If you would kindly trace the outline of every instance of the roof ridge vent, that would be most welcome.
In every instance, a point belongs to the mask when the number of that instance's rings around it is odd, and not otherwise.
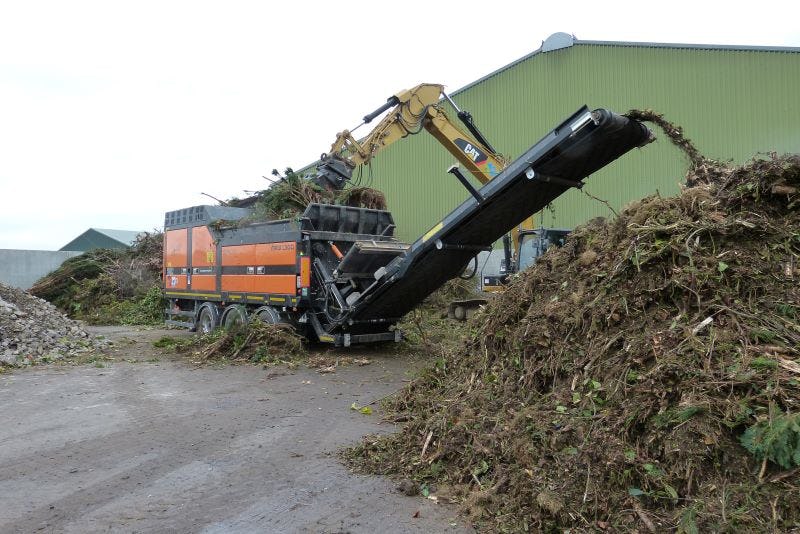
[[[575,36],[573,35],[562,32],[558,32],[551,35],[542,43],[541,50],[543,52],[547,52],[572,46],[576,40]]]

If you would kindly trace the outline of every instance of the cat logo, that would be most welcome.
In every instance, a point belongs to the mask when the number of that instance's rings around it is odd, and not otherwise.
[[[464,148],[464,153],[470,157],[473,161],[477,161],[478,160],[480,156],[480,152],[474,147],[470,144],[468,142]]]
[[[470,160],[477,165],[483,165],[489,157],[477,147],[464,139],[458,138],[454,142]]]

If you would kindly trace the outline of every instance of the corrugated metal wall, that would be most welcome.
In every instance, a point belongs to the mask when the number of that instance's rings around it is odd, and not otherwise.
[[[763,51],[672,48],[578,43],[571,47],[535,55],[452,96],[462,109],[471,111],[477,123],[496,149],[515,158],[584,103],[592,107],[605,107],[621,113],[633,108],[650,108],[664,114],[667,119],[679,125],[707,157],[744,162],[758,152],[800,152],[800,103],[796,94],[800,85],[800,53]],[[391,146],[375,158],[371,169],[364,169],[361,181],[385,191],[402,240],[414,240],[468,196],[452,175],[444,172],[455,160],[426,131]],[[656,130],[659,139],[653,144],[629,154],[588,179],[585,191],[619,208],[634,200],[656,192],[667,195],[676,193],[687,166],[687,159]],[[606,206],[576,190],[555,201],[552,210],[537,216],[537,222],[556,227],[573,227],[593,217],[611,214]]]

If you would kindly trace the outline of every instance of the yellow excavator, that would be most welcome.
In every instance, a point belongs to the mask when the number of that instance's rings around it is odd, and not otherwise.
[[[368,124],[378,116],[390,108],[395,108],[381,120],[365,138],[358,142],[348,130],[339,132],[328,153],[322,156],[323,162],[333,159],[341,162],[350,170],[329,182],[332,187],[340,188],[356,166],[369,163],[376,154],[393,143],[410,135],[420,132],[423,128],[433,135],[471,173],[483,184],[487,182],[505,168],[509,162],[495,151],[474,124],[469,113],[461,110],[444,91],[444,85],[426,83],[398,93],[389,98],[385,104],[363,118],[363,124]],[[473,137],[471,138],[451,121],[441,106],[442,96],[452,105]]]
[[[507,167],[510,161],[495,150],[476,126],[470,113],[460,109],[445,91],[442,84],[423,83],[411,89],[402,91],[390,97],[384,105],[365,116],[357,128],[369,123],[388,110],[392,110],[359,142],[348,129],[338,133],[328,153],[322,154],[315,179],[316,183],[329,189],[342,189],[357,166],[368,164],[375,155],[396,141],[425,130],[444,146],[481,184],[485,184]],[[539,250],[550,241],[543,240],[540,231],[534,229],[533,218],[529,218],[504,237],[504,257],[500,274],[484,276],[481,285],[484,291],[494,292],[502,289],[509,275],[528,265],[520,265],[521,250]],[[462,184],[474,197],[479,198],[480,194],[461,172],[458,165],[454,165],[447,171],[456,176]],[[453,123],[443,108],[444,101],[450,102],[467,132]],[[450,311],[456,315],[466,314],[467,310],[456,307]]]

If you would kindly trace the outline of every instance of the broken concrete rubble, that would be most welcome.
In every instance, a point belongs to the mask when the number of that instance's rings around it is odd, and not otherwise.
[[[63,359],[107,346],[107,342],[89,335],[79,323],[66,317],[51,304],[44,300],[33,296],[22,290],[0,284],[0,366],[20,366]]]

